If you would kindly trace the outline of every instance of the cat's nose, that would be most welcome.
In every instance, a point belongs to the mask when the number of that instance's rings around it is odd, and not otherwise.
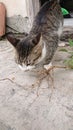
[[[27,64],[28,67],[30,64]]]
[[[27,66],[29,65],[29,62],[27,60],[23,63]]]
[[[26,63],[27,66],[30,65],[30,60],[27,60]]]
[[[31,64],[29,63],[31,62],[27,61],[27,66]]]

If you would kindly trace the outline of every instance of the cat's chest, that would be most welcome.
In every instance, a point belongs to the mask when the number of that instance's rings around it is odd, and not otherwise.
[[[40,61],[41,63],[42,59],[43,61],[46,56],[47,50],[46,43],[44,41],[43,44],[41,55],[37,61],[38,64]]]

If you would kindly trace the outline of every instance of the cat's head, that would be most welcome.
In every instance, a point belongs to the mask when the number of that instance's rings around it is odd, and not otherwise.
[[[12,44],[16,51],[15,59],[16,63],[21,65],[26,64],[24,65],[29,65],[28,61],[28,57],[30,54],[33,48],[39,43],[41,34],[40,33],[35,36],[30,37],[29,35],[25,37],[25,38],[21,40],[15,37],[13,33],[8,33],[6,36],[9,42]]]

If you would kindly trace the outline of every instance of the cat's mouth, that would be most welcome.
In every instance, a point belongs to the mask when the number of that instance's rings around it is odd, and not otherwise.
[[[35,68],[36,67],[32,65],[28,65],[28,66],[24,64],[22,65],[18,64],[19,68],[23,71],[29,71]]]
[[[30,61],[28,57],[23,60],[21,60],[15,59],[15,61],[18,65],[19,68],[23,71],[29,71],[35,68],[35,65],[33,64],[33,60]]]

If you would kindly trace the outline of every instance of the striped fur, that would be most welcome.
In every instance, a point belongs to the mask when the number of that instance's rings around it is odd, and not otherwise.
[[[13,42],[16,41],[16,37],[15,40],[14,39],[14,37],[10,38],[10,35],[7,36],[8,39],[16,49],[17,55],[17,63],[22,65],[23,63],[27,65],[26,66],[30,65],[41,66],[45,65],[50,63],[58,45],[58,42],[60,38],[60,36],[62,32],[63,21],[63,17],[61,12],[61,8],[57,0],[50,0],[44,4],[36,16],[33,23],[31,30],[28,35],[27,37],[22,40],[21,41],[17,40],[19,42]]]

